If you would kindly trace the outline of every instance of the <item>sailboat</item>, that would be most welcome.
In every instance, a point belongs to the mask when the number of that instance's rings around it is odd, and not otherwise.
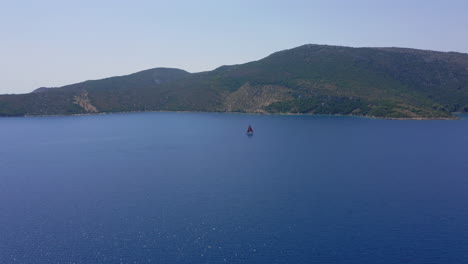
[[[249,124],[249,126],[246,133],[248,136],[252,136],[253,134],[253,130],[251,126]]]

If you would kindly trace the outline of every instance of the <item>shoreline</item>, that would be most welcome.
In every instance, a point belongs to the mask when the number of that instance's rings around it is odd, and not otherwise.
[[[261,115],[298,116],[335,116],[363,118],[375,119],[388,120],[417,120],[421,121],[438,120],[458,120],[462,119],[458,115],[464,113],[452,113],[455,114],[451,117],[419,117],[409,118],[411,117],[404,118],[382,117],[369,116],[355,115],[333,114],[313,114],[291,113],[267,113],[251,112],[253,113],[245,112],[228,112],[214,111],[210,112],[204,111],[179,111],[157,110],[152,111],[133,111],[111,112],[84,113],[76,114],[68,114],[46,115],[35,115],[13,116],[4,116],[0,117],[1,118],[8,118],[35,117],[66,117],[81,116],[104,115],[120,114],[139,113],[208,113],[231,114],[256,115]]]

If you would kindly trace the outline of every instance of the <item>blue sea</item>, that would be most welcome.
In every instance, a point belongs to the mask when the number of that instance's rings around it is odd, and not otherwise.
[[[0,263],[269,263],[372,264],[468,264],[468,119],[431,121],[385,120],[351,117],[253,115],[205,113],[134,113],[93,116],[0,118]],[[256,133],[250,137],[244,134],[250,123]]]

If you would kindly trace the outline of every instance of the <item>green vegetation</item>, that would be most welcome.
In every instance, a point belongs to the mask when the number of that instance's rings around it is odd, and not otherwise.
[[[351,114],[360,115],[367,115],[370,109],[367,102],[360,99],[347,98],[341,97],[311,97],[309,98],[303,98],[280,102],[272,103],[265,109],[269,112],[274,113],[292,113],[315,114],[330,114],[353,115]]]
[[[84,101],[88,102],[100,112],[149,111],[221,111],[284,113],[332,114],[354,115],[393,118],[450,118],[452,112],[468,112],[468,54],[439,52],[396,48],[354,48],[318,45],[307,45],[275,53],[261,60],[240,65],[224,66],[209,72],[191,74],[179,69],[157,68],[129,75],[79,83],[53,89],[41,88],[30,94],[0,96],[0,116],[47,115],[59,115],[88,113],[84,108],[76,103],[76,97],[86,91],[87,96]],[[238,89],[248,84],[249,88],[244,91]]]

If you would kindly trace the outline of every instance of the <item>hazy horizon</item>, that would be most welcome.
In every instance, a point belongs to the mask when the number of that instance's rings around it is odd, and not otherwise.
[[[468,9],[468,2],[457,0],[447,3],[443,1],[381,1],[361,0],[352,2],[332,1],[259,1],[252,3],[248,1],[217,2],[212,0],[199,2],[179,1],[101,1],[97,3],[87,0],[74,3],[66,3],[54,0],[37,2],[29,1],[2,3],[0,11],[0,33],[3,37],[0,47],[2,59],[0,65],[0,93],[26,93],[40,87],[55,87],[82,81],[128,74],[151,68],[162,67],[179,68],[191,72],[212,70],[222,65],[238,64],[260,59],[274,52],[307,44],[320,44],[359,47],[397,47],[468,53],[467,37],[464,33],[468,20],[465,14]]]

